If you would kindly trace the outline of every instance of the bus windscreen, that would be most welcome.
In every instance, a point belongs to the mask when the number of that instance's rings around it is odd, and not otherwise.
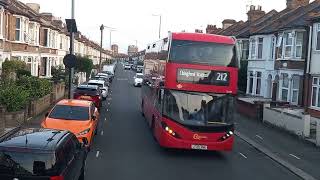
[[[237,67],[236,54],[236,50],[235,45],[217,43],[207,42],[202,42],[182,40],[172,40],[170,51],[169,60],[171,62],[177,63],[192,64],[202,64],[220,66]]]

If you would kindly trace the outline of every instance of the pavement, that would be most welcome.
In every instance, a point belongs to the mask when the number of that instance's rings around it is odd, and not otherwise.
[[[209,180],[215,179],[246,180],[250,179],[259,180],[281,179],[282,180],[298,180],[300,178],[286,168],[240,138],[236,137],[233,152],[213,152],[201,151],[179,150],[165,150],[161,148],[153,138],[149,128],[140,111],[140,88],[132,85],[132,78],[134,74],[132,71],[124,71],[122,67],[118,67],[114,80],[111,86],[110,95],[101,111],[101,115],[99,123],[99,132],[94,140],[92,149],[88,156],[86,171],[86,179],[95,180],[105,179],[120,180],[134,179],[145,180],[156,180],[160,179],[173,180],[181,179],[188,180],[200,179]]]
[[[280,161],[284,161],[287,163],[289,163],[298,169],[295,171],[301,170],[305,173],[312,177],[303,179],[307,179],[320,179],[320,148],[309,142],[285,131],[267,124],[265,124],[259,121],[253,120],[237,114],[235,121],[236,125],[236,129],[238,132],[251,140],[259,146],[264,149],[268,149],[272,153],[277,156]]]

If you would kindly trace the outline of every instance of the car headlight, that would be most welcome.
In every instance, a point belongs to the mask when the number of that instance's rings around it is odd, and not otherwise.
[[[90,128],[85,129],[84,131],[82,131],[76,135],[81,135],[79,136],[84,135],[90,132]]]

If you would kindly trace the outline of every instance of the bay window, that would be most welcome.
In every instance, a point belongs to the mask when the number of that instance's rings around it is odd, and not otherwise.
[[[15,33],[15,40],[17,41],[21,41],[21,18],[18,18],[17,16],[16,20]]]
[[[303,32],[296,32],[296,37],[295,52],[295,56],[296,58],[300,58],[302,57],[302,53],[303,39]]]
[[[320,79],[319,77],[315,77],[313,78],[312,89],[312,97],[311,106],[313,107],[320,108]]]
[[[283,80],[282,79],[281,92],[281,100],[286,101],[288,101],[289,93],[289,78],[288,74],[282,74]]]
[[[272,38],[271,49],[271,59],[274,60],[275,58],[275,53],[276,41],[276,37],[274,37]]]
[[[285,39],[284,48],[284,57],[286,58],[290,58],[291,56],[293,44],[293,36],[291,32],[286,32],[284,35]]]
[[[262,73],[261,72],[257,72],[256,87],[256,95],[260,95],[261,91],[261,79]]]
[[[292,79],[292,83],[291,98],[291,102],[294,104],[298,104],[299,91],[300,83],[300,77],[298,76],[293,76]]]

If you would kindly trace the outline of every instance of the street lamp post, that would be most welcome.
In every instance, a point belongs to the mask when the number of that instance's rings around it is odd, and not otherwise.
[[[103,43],[103,32],[104,28],[108,28],[110,31],[110,43],[109,41],[110,45],[110,50],[111,48],[111,41],[112,31],[116,31],[114,30],[116,29],[108,26],[106,26],[102,24],[100,27],[101,35],[100,49],[100,53],[99,66],[99,70],[97,71],[101,72],[102,66],[102,59]]]
[[[155,16],[159,17],[159,40],[161,37],[161,31],[162,19],[162,15],[160,14],[153,14],[153,16]]]
[[[74,68],[71,68],[69,74],[69,93],[68,98],[71,99],[73,98],[72,87],[72,82],[74,74]],[[70,54],[74,55],[74,32],[71,31],[70,36]],[[71,8],[71,19],[74,19],[75,13],[75,1],[73,0],[70,2],[72,3]]]

